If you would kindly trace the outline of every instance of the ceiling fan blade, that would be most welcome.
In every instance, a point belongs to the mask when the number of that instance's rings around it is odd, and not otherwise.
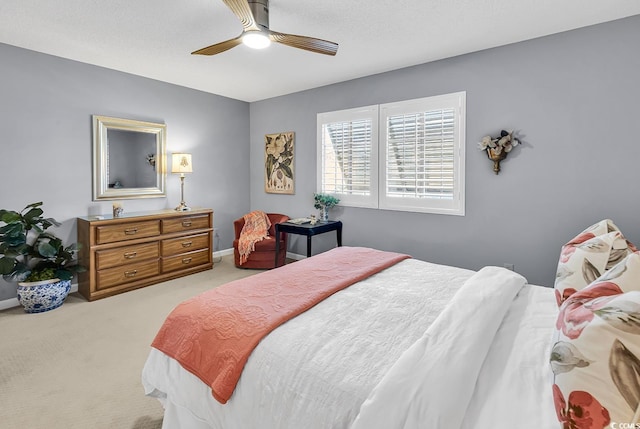
[[[255,30],[259,31],[260,29],[257,24],[254,16],[247,1],[248,0],[222,0],[229,8],[240,20],[245,31]]]
[[[228,50],[242,43],[242,35],[235,38],[209,46],[192,52],[192,55],[214,55]]]
[[[320,39],[309,37],[275,32],[271,31],[269,36],[272,41],[293,47],[332,56],[336,55],[339,45],[336,43]]]

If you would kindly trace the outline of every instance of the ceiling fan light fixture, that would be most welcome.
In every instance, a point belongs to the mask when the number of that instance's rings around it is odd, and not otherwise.
[[[245,44],[253,49],[263,49],[269,46],[271,42],[326,55],[335,56],[338,49],[338,44],[330,41],[303,36],[271,31],[269,25],[269,0],[222,0],[230,9],[233,14],[242,22],[243,32],[238,36],[228,40],[214,44],[191,53],[195,55],[214,55],[224,52],[241,44]]]
[[[269,46],[271,42],[268,36],[263,33],[259,31],[253,31],[249,32],[246,32],[242,38],[242,42],[247,46],[254,49],[263,49]]]

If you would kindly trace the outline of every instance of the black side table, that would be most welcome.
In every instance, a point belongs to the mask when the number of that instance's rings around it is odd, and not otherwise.
[[[277,267],[279,248],[280,237],[281,233],[287,233],[303,235],[307,235],[307,257],[311,257],[311,239],[313,235],[321,234],[331,231],[336,231],[337,237],[337,246],[342,246],[342,222],[329,220],[325,222],[319,222],[314,225],[309,223],[301,224],[295,224],[287,222],[275,224],[275,235],[276,245],[275,266]]]

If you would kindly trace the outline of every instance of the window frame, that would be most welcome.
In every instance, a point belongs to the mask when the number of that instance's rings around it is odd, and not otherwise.
[[[330,123],[349,122],[366,119],[371,120],[371,148],[370,195],[356,195],[340,193],[335,193],[340,199],[340,204],[344,206],[360,207],[365,208],[378,208],[378,140],[379,142],[378,133],[379,129],[378,118],[378,105],[371,105],[362,107],[322,113],[317,114],[317,189],[319,193],[329,193],[323,190],[324,178],[324,151],[323,140],[324,125]]]
[[[380,105],[379,112],[380,135],[379,148],[379,209],[457,215],[464,216],[465,212],[464,184],[465,156],[465,126],[466,92],[455,93],[390,103]],[[387,119],[391,116],[449,109],[454,110],[453,141],[453,199],[394,197],[387,195],[387,158],[388,144]]]
[[[465,216],[465,191],[466,91],[454,93],[355,108],[321,113],[317,113],[317,192],[331,193],[323,190],[324,170],[323,132],[325,124],[355,121],[365,119],[371,120],[371,148],[370,195],[366,196],[335,193],[343,206],[370,208],[386,210],[405,211]],[[387,117],[402,113],[417,113],[445,109],[454,109],[453,180],[453,198],[448,200],[431,198],[389,197],[386,192],[387,176]]]

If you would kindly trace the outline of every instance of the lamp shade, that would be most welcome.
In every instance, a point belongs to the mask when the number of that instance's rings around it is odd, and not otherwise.
[[[171,173],[192,173],[192,158],[191,154],[183,153],[172,153],[172,162]]]

